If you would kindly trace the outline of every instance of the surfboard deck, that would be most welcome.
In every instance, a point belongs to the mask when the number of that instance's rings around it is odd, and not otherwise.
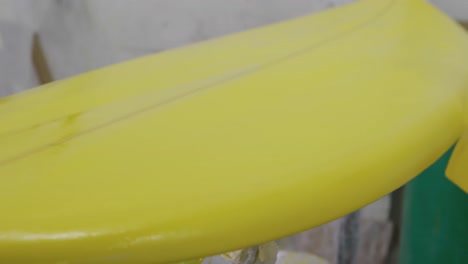
[[[0,262],[16,263],[164,263],[212,255],[261,243],[299,232],[330,221],[353,211],[389,193],[419,174],[455,143],[463,135],[468,79],[468,38],[462,29],[431,6],[420,0],[364,0],[337,9],[199,43],[101,69],[0,99]],[[461,150],[453,166],[457,178],[462,174],[466,152]]]

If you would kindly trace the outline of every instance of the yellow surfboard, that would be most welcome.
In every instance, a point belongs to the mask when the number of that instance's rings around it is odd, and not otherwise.
[[[462,29],[423,0],[364,0],[337,9],[184,47],[102,69],[0,99],[0,263],[87,263],[164,263],[197,258],[241,248],[272,240],[320,225],[357,209],[387,194],[419,174],[461,138],[468,125],[468,38]],[[448,175],[467,190],[468,144],[461,142],[451,163]]]

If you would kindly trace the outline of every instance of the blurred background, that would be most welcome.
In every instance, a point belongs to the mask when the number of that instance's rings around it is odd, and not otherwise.
[[[108,65],[192,43],[300,16],[318,12],[352,2],[354,0],[137,0],[0,0],[0,98],[44,83],[65,78]],[[315,263],[339,263],[339,256],[348,247],[356,252],[357,259],[355,263],[368,264],[398,263],[399,256],[403,254],[402,263],[467,263],[468,243],[466,239],[457,240],[461,245],[461,252],[444,252],[440,254],[463,255],[453,262],[439,261],[445,256],[434,255],[427,260],[414,250],[424,251],[427,247],[416,240],[404,246],[413,254],[401,252],[401,240],[402,220],[410,216],[403,216],[404,208],[419,207],[420,201],[403,197],[403,189],[374,203],[356,213],[318,228],[278,241],[281,249],[307,253],[316,256]],[[461,23],[468,20],[468,0],[431,0],[433,4]],[[350,236],[356,236],[351,244],[342,245],[344,229],[352,228]],[[440,172],[429,171],[430,177],[438,177],[436,181],[429,178],[425,184],[441,186]],[[450,186],[438,193],[446,198],[458,192]],[[455,194],[460,199],[453,202],[466,205],[466,197]],[[415,187],[420,192],[417,181],[408,191],[410,197]],[[420,211],[424,218],[428,212]],[[457,221],[465,221],[466,215]]]
[[[0,97],[5,95],[35,86],[39,83],[31,64],[33,35],[37,34],[53,79],[57,80],[108,65],[141,56],[227,34],[333,8],[354,0],[180,0],[140,0],[136,1],[118,0],[0,0]],[[461,20],[468,20],[468,0],[432,0],[435,4],[455,18]]]

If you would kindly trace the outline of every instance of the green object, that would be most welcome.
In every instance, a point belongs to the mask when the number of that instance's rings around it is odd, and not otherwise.
[[[406,186],[403,210],[403,221],[401,241],[401,247],[400,264],[468,264],[468,195],[456,186],[445,177],[445,171],[450,155],[452,151],[448,151],[440,160],[411,182]]]

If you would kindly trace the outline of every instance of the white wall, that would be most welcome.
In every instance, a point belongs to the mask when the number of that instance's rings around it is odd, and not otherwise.
[[[44,37],[46,51],[56,78],[65,78],[75,74],[136,57],[230,33],[320,11],[342,4],[352,2],[353,0],[195,0],[140,0],[136,1],[124,0],[60,0],[52,1],[41,24],[40,32]],[[440,8],[457,17],[468,17],[468,0],[433,0]]]
[[[433,3],[448,14],[455,18],[455,19],[468,21],[468,0],[429,0]]]
[[[34,17],[33,6],[30,0],[0,0],[0,97],[8,95],[37,85],[37,80],[31,62],[31,46],[32,36],[34,29],[34,21],[38,20]]]
[[[140,56],[222,35],[287,19],[323,10],[339,4],[351,2],[352,0],[226,0],[141,0],[137,1],[121,0],[93,0],[69,1],[56,1],[48,9],[39,31],[43,38],[47,55],[56,78],[62,78],[117,62]]]
[[[26,32],[39,29],[55,78],[59,79],[139,56],[254,27],[286,19],[316,12],[338,5],[354,1],[352,0],[187,0],[78,0],[0,0],[0,21],[14,22]],[[468,19],[468,0],[431,0],[443,10],[459,19]],[[19,81],[14,85],[16,90],[31,84]],[[5,42],[4,33],[0,32],[0,41]],[[4,88],[12,82],[0,83]],[[3,64],[11,65],[12,61]],[[5,55],[6,50],[2,49]]]

